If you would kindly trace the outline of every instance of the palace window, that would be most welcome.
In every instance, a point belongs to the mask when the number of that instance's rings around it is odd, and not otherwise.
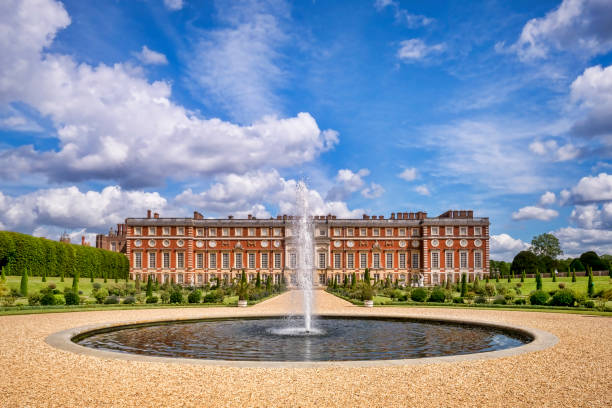
[[[482,269],[482,252],[478,251],[475,251],[474,254],[474,265],[475,269]]]
[[[182,252],[178,252],[177,255],[177,268],[182,269],[184,268],[184,253]]]
[[[111,251],[115,252],[117,251],[117,247],[116,242],[112,242],[111,245]]]
[[[326,236],[326,230],[324,228],[320,228],[319,231],[319,236]]]
[[[282,262],[281,261],[281,253],[274,253],[274,268],[277,269],[281,269]]]
[[[419,229],[417,228],[412,228],[412,230],[411,235],[414,236],[419,236]]]
[[[378,228],[373,228],[372,231],[372,235],[375,236],[380,236],[380,229]]]
[[[198,274],[197,277],[197,281],[198,285],[202,285],[203,283],[203,276],[202,274]]]
[[[387,253],[386,254],[386,268],[388,269],[392,269],[393,267],[393,253],[389,253],[391,252]]]
[[[177,235],[184,235],[184,227],[177,227],[176,229],[177,231]]]
[[[170,227],[163,227],[162,230],[162,235],[170,235]]]
[[[453,234],[453,228],[452,226],[448,226],[446,227],[445,228],[445,235],[452,236]]]
[[[178,274],[177,277],[178,278],[178,282],[176,282],[180,284],[184,283],[184,275],[182,274]]]
[[[222,228],[222,236],[224,237],[228,237],[229,235],[229,228]]]
[[[148,267],[151,268],[156,268],[156,253],[154,252],[149,252],[149,262]]]
[[[262,253],[261,256],[261,268],[265,269],[269,268],[268,257],[268,253]]]
[[[229,269],[230,265],[229,264],[230,262],[229,253],[223,253],[222,256],[222,269]]]
[[[256,254],[254,253],[248,253],[248,268],[253,269],[256,267],[256,257],[255,259]]]
[[[404,228],[399,228],[398,231],[398,235],[401,236],[406,236],[406,229]]]
[[[273,231],[273,235],[276,236],[281,236],[282,232],[281,228],[274,228]]]
[[[439,257],[439,252],[435,251],[431,253],[431,268],[434,269],[439,269],[440,262]]]
[[[208,232],[210,237],[215,237],[217,232],[216,228],[209,228]]]
[[[480,236],[482,233],[482,228],[480,227],[474,227],[474,235],[476,236]]]
[[[379,269],[380,267],[380,254],[378,253],[374,253],[373,256],[373,263],[372,267],[375,269]]]
[[[367,262],[368,254],[364,252],[360,253],[360,268],[363,269],[367,268]]]
[[[352,253],[348,253],[347,256],[347,268],[350,269],[354,269],[354,254]]]
[[[168,252],[163,252],[162,257],[162,265],[164,269],[169,269],[170,267],[170,253]]]
[[[156,227],[148,227],[148,235],[155,235],[156,233]]]
[[[235,228],[235,236],[242,236],[242,228]]]
[[[142,228],[140,227],[134,227],[134,235],[142,235]]]
[[[290,262],[290,268],[295,269],[297,268],[297,254],[293,252],[291,253],[290,254],[290,258],[289,256]]]
[[[445,254],[445,268],[448,269],[453,269],[454,267],[454,255],[452,251],[447,251]]]
[[[263,236],[268,236],[268,229],[266,228],[261,228],[260,231],[260,235]]]
[[[200,236],[200,237],[204,235],[204,229],[202,228],[196,228],[196,236]]]
[[[419,253],[412,253],[412,269],[419,269]]]
[[[342,235],[341,228],[334,228],[334,236],[340,236]]]
[[[360,231],[360,236],[367,236],[367,228],[361,228]]]
[[[431,229],[431,235],[435,236],[439,235],[439,227],[437,226],[432,226]]]
[[[134,267],[138,269],[141,269],[142,267],[142,253],[140,252],[134,252]]]
[[[387,228],[385,231],[385,236],[392,237],[393,235],[393,229],[391,228]]]
[[[380,274],[377,273],[373,274],[373,275],[375,282],[378,282],[380,278]]]
[[[460,251],[460,268],[463,269],[467,269],[468,267],[468,253],[465,251]]]
[[[399,256],[399,268],[402,269],[406,269],[406,254],[404,253],[400,253]]]
[[[256,228],[249,228],[248,231],[248,236],[256,236]]]
[[[324,252],[320,252],[319,255],[319,266],[318,264],[319,269],[325,269],[326,267],[326,255]]]
[[[242,269],[243,267],[243,260],[242,253],[235,253],[235,268],[238,269]]]
[[[354,236],[354,229],[352,228],[347,228],[346,233],[347,236],[350,237]]]
[[[460,227],[459,230],[459,234],[463,236],[467,235],[468,233],[468,228],[466,227]]]
[[[203,253],[197,253],[196,256],[196,268],[201,269],[203,268],[203,260],[204,258]]]
[[[334,253],[334,268],[336,269],[340,269],[341,267],[341,254],[339,253]]]
[[[212,269],[216,269],[217,267],[217,254],[215,253],[210,253],[209,256],[209,268]]]

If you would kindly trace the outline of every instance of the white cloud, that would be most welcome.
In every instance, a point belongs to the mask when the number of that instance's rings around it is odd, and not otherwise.
[[[335,201],[340,201],[345,200],[353,193],[363,188],[365,184],[363,178],[369,175],[370,171],[364,168],[355,173],[349,169],[340,169],[335,178],[335,184],[328,192],[326,196],[326,200]]]
[[[145,45],[144,45],[139,53],[135,54],[138,59],[144,64],[157,65],[164,65],[168,63],[166,56],[164,54],[151,50]]]
[[[164,4],[165,5],[167,9],[174,11],[182,9],[184,5],[184,1],[182,0],[163,0]]]
[[[282,178],[276,170],[250,172],[242,175],[232,174],[218,177],[219,181],[205,191],[196,194],[191,188],[184,191],[175,198],[178,204],[194,206],[217,215],[228,215],[243,216],[250,213],[260,217],[269,217],[270,213],[265,209],[271,206],[276,206],[281,214],[296,214],[295,206],[298,180]],[[315,215],[333,214],[341,218],[357,217],[365,211],[361,209],[349,210],[347,204],[340,200],[325,200],[317,190],[309,189],[307,193],[307,198],[311,212]]]
[[[313,117],[307,113],[284,119],[265,117],[248,126],[241,126],[216,119],[204,119],[171,101],[171,84],[162,81],[148,82],[140,69],[127,64],[90,66],[84,63],[79,64],[69,56],[46,53],[42,49],[49,45],[57,30],[71,22],[61,4],[50,0],[37,2],[30,0],[0,5],[0,43],[4,52],[0,54],[0,102],[20,101],[29,105],[51,119],[56,128],[59,141],[57,150],[40,151],[29,145],[0,152],[0,177],[18,179],[25,174],[40,173],[54,181],[115,180],[123,186],[132,187],[159,185],[169,178],[178,180],[226,172],[240,173],[263,167],[288,167],[311,161],[322,152],[331,149],[338,141],[338,134],[332,130],[321,131]]]
[[[528,21],[524,27],[518,40],[512,47],[518,54],[521,59],[527,60],[548,57],[551,50],[562,51],[568,51],[587,56],[604,53],[612,49],[612,30],[610,30],[610,21],[612,21],[612,10],[609,0],[564,0],[558,8],[548,13],[542,18],[535,18]]]
[[[579,227],[589,229],[612,229],[612,201],[599,206],[598,204],[576,205],[571,214],[571,221]]]
[[[437,54],[445,50],[445,44],[441,43],[432,45],[427,45],[423,40],[416,38],[413,39],[405,40],[400,42],[400,47],[397,52],[397,57],[404,62],[412,62],[422,60],[432,54]]]
[[[127,216],[145,215],[147,208],[159,211],[168,210],[168,201],[157,193],[151,193],[139,191],[126,191],[117,186],[109,186],[100,191],[80,191],[76,186],[62,188],[43,189],[16,197],[7,196],[0,192],[0,222],[6,229],[29,232],[42,227],[53,230],[62,229],[92,229],[100,231],[106,231],[108,227],[118,223],[122,223]]]
[[[536,140],[529,145],[529,149],[534,153],[541,156],[546,156],[554,161],[561,162],[575,159],[580,153],[580,149],[572,144],[568,143],[562,146],[558,145],[557,141],[553,140],[542,141]]]
[[[597,229],[581,228],[565,227],[552,232],[559,240],[562,249],[567,256],[575,257],[586,251],[594,251],[600,255],[612,253],[612,230],[608,229]]]
[[[404,24],[410,28],[417,28],[429,25],[435,21],[433,18],[429,18],[423,15],[415,14],[411,13],[407,10],[400,7],[399,2],[390,0],[376,0],[374,5],[377,11],[381,11],[390,6],[393,10],[395,19],[398,23]]]
[[[571,130],[573,134],[590,139],[597,138],[607,145],[612,146],[612,107],[612,66],[602,68],[600,65],[587,68],[580,76],[575,79],[571,85],[571,99],[578,107],[580,112],[585,116],[576,122]]]
[[[597,176],[588,176],[584,177],[568,192],[562,192],[563,202],[565,203],[569,202],[579,204],[607,201],[612,201],[612,174],[601,173]]]
[[[39,132],[43,131],[43,128],[35,122],[31,120],[20,114],[16,114],[6,117],[0,119],[0,128],[7,129],[15,131],[32,132]]]
[[[238,2],[233,9],[231,3],[220,5],[219,15],[226,28],[201,33],[202,37],[196,45],[188,63],[190,76],[193,82],[206,91],[206,97],[222,107],[236,120],[242,123],[249,123],[266,115],[278,115],[282,109],[276,90],[286,83],[287,75],[281,64],[282,56],[279,51],[280,47],[287,43],[289,37],[282,28],[282,19],[276,7],[268,7],[264,2]],[[287,7],[282,3],[278,2],[278,8]]]
[[[416,168],[408,168],[404,170],[397,176],[400,178],[407,181],[412,181],[416,179],[417,177],[417,172]]]
[[[546,191],[541,197],[539,203],[542,206],[547,206],[552,205],[554,204],[556,200],[556,196],[554,192]]]
[[[425,185],[419,185],[414,188],[415,192],[419,193],[418,194],[426,196],[430,196],[431,194],[427,186]]]
[[[490,258],[496,260],[511,261],[517,253],[523,250],[527,250],[530,245],[519,239],[512,238],[510,235],[504,233],[497,235],[491,235],[490,240],[491,255]]]
[[[549,221],[554,218],[555,218],[560,214],[555,210],[542,208],[534,206],[527,206],[520,209],[516,212],[512,212],[512,220],[526,220],[535,219],[543,221]]]
[[[380,185],[376,183],[372,182],[369,187],[367,187],[361,191],[363,197],[371,199],[379,197],[385,192],[385,189]]]

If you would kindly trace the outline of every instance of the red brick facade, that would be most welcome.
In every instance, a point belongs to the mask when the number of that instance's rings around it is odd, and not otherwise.
[[[117,229],[113,231],[113,228],[109,231],[108,235],[98,234],[96,237],[96,248],[104,249],[116,252],[127,253],[127,226],[124,224],[117,224]]]
[[[374,279],[390,279],[407,284],[420,282],[427,286],[443,284],[448,280],[458,282],[462,273],[466,273],[471,279],[489,274],[489,218],[474,218],[472,211],[449,211],[437,217],[428,218],[426,213],[394,213],[388,218],[364,215],[362,219],[339,219],[331,215],[314,217],[315,251],[315,283],[323,284],[335,277],[341,282],[354,273],[361,279],[366,266]],[[130,273],[132,278],[146,279],[149,274],[162,283],[168,280],[185,285],[202,285],[214,278],[232,280],[244,269],[251,280],[259,272],[265,277],[272,275],[276,282],[283,273],[288,283],[294,282],[295,253],[293,242],[293,216],[279,216],[274,219],[257,219],[250,216],[246,219],[205,219],[196,211],[193,218],[160,218],[156,213],[152,218],[150,212],[146,218],[127,218],[125,227],[126,254],[130,260]]]

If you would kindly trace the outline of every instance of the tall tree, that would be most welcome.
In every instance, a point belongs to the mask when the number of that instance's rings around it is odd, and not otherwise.
[[[523,270],[527,271],[527,273],[535,273],[535,271],[538,267],[539,263],[538,257],[532,252],[528,251],[520,251],[514,258],[512,262],[511,269],[513,271],[519,272]]]
[[[558,256],[564,254],[560,247],[559,241],[555,235],[549,233],[545,233],[537,236],[532,239],[530,248],[529,249],[530,251],[539,256],[549,256],[554,259]]]

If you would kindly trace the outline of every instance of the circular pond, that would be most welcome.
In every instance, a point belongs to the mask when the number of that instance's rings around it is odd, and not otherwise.
[[[468,354],[500,350],[520,346],[533,340],[531,336],[521,331],[475,324],[398,318],[365,318],[318,316],[315,322],[316,329],[305,333],[302,320],[275,317],[255,318],[236,318],[159,322],[99,329],[80,334],[72,339],[76,344],[97,349],[152,356],[234,361],[354,361],[410,359]]]

